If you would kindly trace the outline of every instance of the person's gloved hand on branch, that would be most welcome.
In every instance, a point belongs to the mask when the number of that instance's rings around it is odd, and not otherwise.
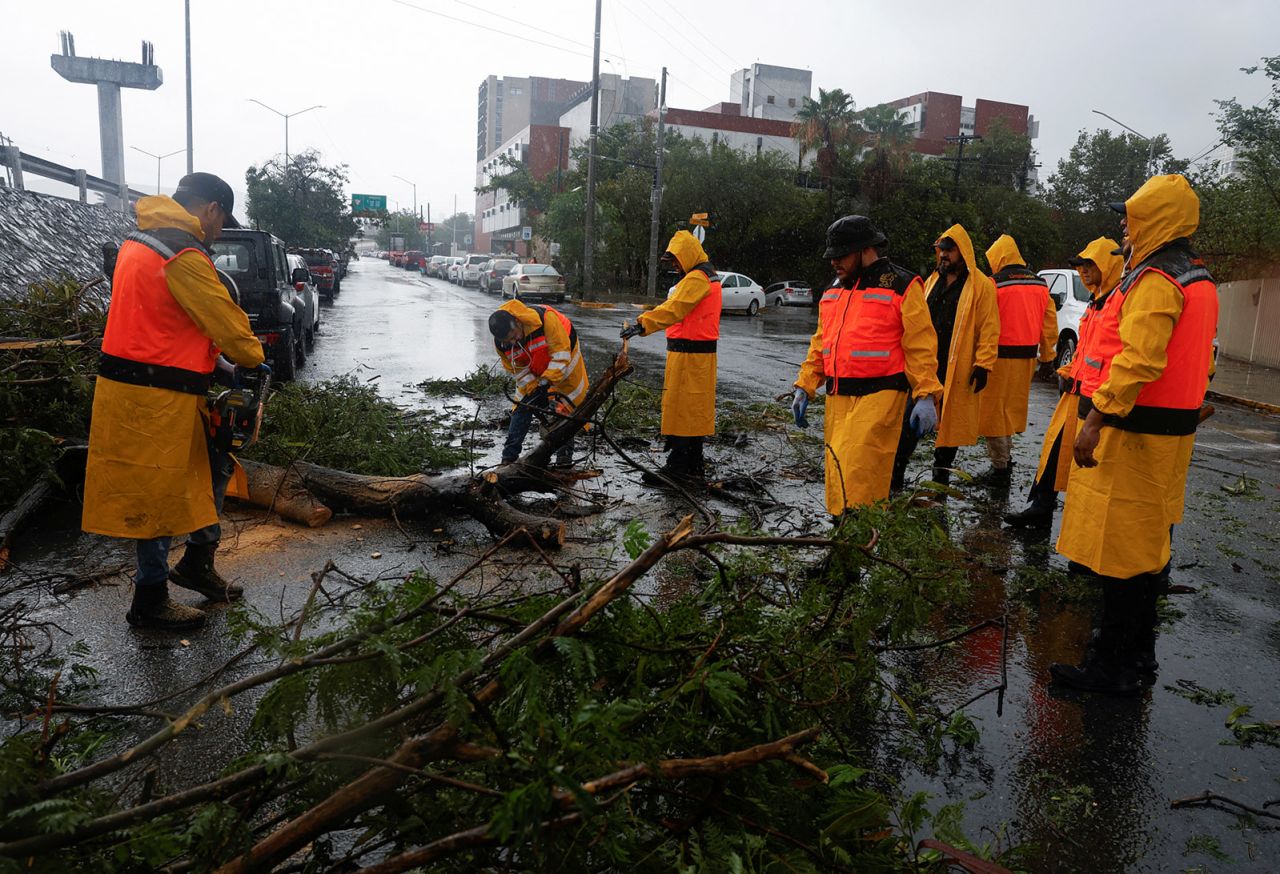
[[[801,388],[796,387],[791,408],[796,426],[803,429],[808,427],[808,423],[806,415],[807,408],[810,402],[809,396],[805,390]]]
[[[621,329],[620,338],[625,340],[638,335],[643,335],[644,331],[643,327],[638,323],[626,326]]]
[[[909,424],[914,434],[918,437],[936,430],[938,421],[936,406],[932,397],[925,396],[916,400],[909,416]]]
[[[983,391],[987,385],[989,372],[986,368],[979,366],[974,366],[968,383],[973,387],[974,395]]]

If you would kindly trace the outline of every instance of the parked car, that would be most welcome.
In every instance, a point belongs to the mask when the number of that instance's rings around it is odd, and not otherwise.
[[[337,274],[336,262],[330,250],[324,249],[293,249],[291,253],[299,255],[303,258],[319,293],[331,301],[337,296],[340,291],[341,281]]]
[[[465,259],[461,257],[451,257],[446,268],[446,277],[449,282],[456,284],[460,282],[462,264]]]
[[[1057,308],[1058,334],[1055,368],[1071,363],[1077,351],[1079,339],[1079,322],[1092,296],[1075,269],[1048,269],[1039,271],[1038,275],[1048,283],[1050,296]]]
[[[514,264],[502,281],[502,297],[523,300],[547,300],[555,302],[562,302],[566,299],[564,278],[550,264]]]
[[[311,274],[304,258],[297,254],[287,254],[287,260],[296,295],[303,310],[304,342],[308,354],[313,350],[320,323],[320,314],[319,293],[314,281],[310,278]],[[300,277],[305,273],[309,279],[304,280]]]
[[[791,306],[811,306],[813,299],[812,289],[808,283],[796,280],[788,280],[774,283],[764,289],[767,304],[774,307]]]
[[[518,263],[515,259],[501,259],[492,259],[482,266],[480,281],[480,288],[487,292],[501,292],[503,279]]]
[[[407,270],[418,270],[420,264],[424,257],[424,253],[419,250],[408,250],[403,253],[399,266]]]
[[[473,284],[478,287],[480,283],[480,266],[493,257],[489,255],[473,254],[467,256],[460,269],[460,284],[465,286]]]
[[[447,265],[448,257],[439,255],[431,256],[424,269],[427,275],[438,278],[442,278],[443,267]]]
[[[767,304],[763,288],[753,280],[743,274],[721,271],[719,275],[722,289],[722,308],[729,310],[744,310],[749,315],[755,315]]]
[[[389,263],[393,266],[400,266],[404,254],[403,250],[393,250],[389,252],[388,259]]]
[[[215,266],[234,283],[241,307],[249,317],[251,326],[263,345],[265,354],[273,369],[275,379],[285,381],[292,379],[306,359],[304,312],[294,282],[307,282],[310,272],[300,267],[291,272],[284,243],[269,232],[245,229],[227,229],[211,246]]]

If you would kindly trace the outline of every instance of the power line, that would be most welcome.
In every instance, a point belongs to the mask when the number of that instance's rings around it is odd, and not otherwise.
[[[487,25],[450,15],[433,9],[429,9],[403,0],[391,0],[391,2],[422,13],[433,15],[466,25],[508,37],[514,39],[582,57],[591,57],[591,52],[582,52],[534,39]],[[619,57],[615,54],[610,57]]]

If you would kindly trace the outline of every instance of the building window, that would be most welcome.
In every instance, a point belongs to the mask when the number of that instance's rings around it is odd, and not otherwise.
[[[766,96],[766,103],[771,105],[775,103],[775,96],[771,94]]]
[[[513,96],[518,96],[522,95],[522,88],[518,87],[511,87],[508,93]]]
[[[793,98],[788,98],[788,105],[791,109],[796,107],[796,98],[792,97]]]

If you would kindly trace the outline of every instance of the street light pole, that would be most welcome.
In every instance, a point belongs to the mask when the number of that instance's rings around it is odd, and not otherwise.
[[[413,211],[414,215],[417,215],[416,184],[410,180],[398,175],[393,174],[393,177],[399,180],[411,185],[413,190]]]
[[[279,111],[256,99],[249,98],[249,101],[257,104],[280,116],[284,119],[285,131],[285,165],[288,166],[289,160],[289,119],[295,116],[317,109],[325,108],[325,105],[315,105],[308,108],[290,113],[284,113]]]
[[[187,174],[193,173],[193,128],[191,39],[190,0],[185,0],[184,6],[185,10],[186,88],[186,112]]]
[[[594,222],[596,175],[596,158],[599,112],[601,8],[601,0],[596,0],[592,84],[590,111],[587,187],[584,220],[584,232],[585,244],[583,258],[584,296],[589,300],[594,300],[594,265],[595,243]]]
[[[145,150],[139,148],[135,146],[131,146],[132,149],[157,160],[157,196],[161,193],[160,189],[161,181],[161,163],[163,159],[188,151],[185,149],[178,150],[162,155],[157,155]]]
[[[1146,175],[1150,176],[1153,168],[1155,140],[1140,133],[1107,113],[1094,109],[1092,112],[1106,118],[1142,139],[1148,143],[1148,155],[1145,170]]]

